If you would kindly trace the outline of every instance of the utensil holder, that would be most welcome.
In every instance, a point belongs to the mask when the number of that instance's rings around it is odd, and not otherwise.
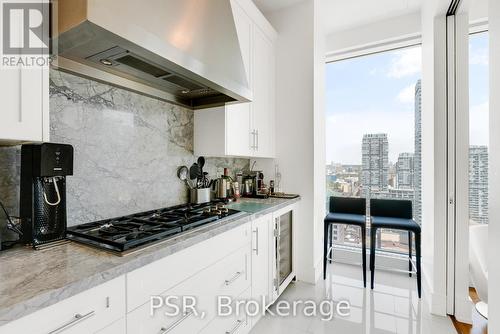
[[[199,189],[191,189],[190,194],[190,202],[193,204],[199,204],[206,203],[211,201],[211,189],[209,188],[203,188]]]

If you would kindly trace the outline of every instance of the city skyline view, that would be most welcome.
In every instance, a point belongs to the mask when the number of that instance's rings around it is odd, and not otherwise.
[[[400,152],[414,152],[414,103],[415,85],[421,77],[421,46],[408,48],[349,59],[327,65],[327,74],[326,143],[326,161],[347,164],[356,164],[361,165],[361,142],[364,135],[369,134],[383,133],[387,134],[389,145],[389,161],[395,163]]]
[[[395,164],[400,153],[414,153],[414,103],[415,85],[421,77],[421,46],[417,46],[403,49],[358,57],[328,64],[326,71],[327,88],[326,95],[326,164],[335,163],[361,165],[361,141],[365,134],[385,133],[388,137],[389,147],[389,163]],[[488,37],[486,33],[470,35],[470,54],[469,58],[470,68],[470,145],[488,145]]]
[[[412,47],[354,58],[327,64],[327,91],[326,154],[327,158],[326,173],[327,190],[326,202],[330,196],[377,198],[413,201],[413,216],[417,223],[422,224],[422,151],[422,111],[421,104],[423,88],[421,82],[421,47]],[[471,223],[488,223],[488,55],[487,34],[471,34],[469,69],[470,73],[469,176],[469,217]],[[387,251],[407,252],[409,241],[406,234],[396,230],[382,230],[376,246]],[[357,228],[346,226],[333,226],[334,242],[338,245],[359,247],[361,238]]]

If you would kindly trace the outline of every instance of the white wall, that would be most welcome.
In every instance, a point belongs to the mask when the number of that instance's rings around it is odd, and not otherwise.
[[[277,80],[276,85],[276,157],[281,169],[283,191],[300,194],[302,198],[298,205],[299,213],[297,220],[297,279],[313,283],[315,282],[314,240],[315,234],[314,213],[314,180],[313,176],[314,164],[314,53],[314,1],[308,0],[293,6],[270,13],[268,18],[278,33],[276,49],[277,58],[276,69]]]
[[[489,143],[490,147],[489,168],[489,223],[489,254],[488,267],[489,283],[488,292],[489,316],[488,333],[493,334],[500,333],[500,262],[497,255],[500,254],[500,130],[500,31],[500,1],[496,0],[489,0],[489,21],[490,53],[489,57],[490,75],[490,99],[489,114],[490,134]]]
[[[296,5],[272,12],[268,18],[278,33],[276,49],[277,58],[276,67],[277,80],[276,85],[276,159],[256,159],[256,168],[263,170],[267,180],[274,178],[274,165],[278,162],[282,175],[282,187],[284,192],[301,194],[302,200],[298,206],[299,213],[297,220],[297,274],[299,280],[315,283],[322,274],[323,221],[325,213],[325,134],[325,37],[321,20],[322,5],[324,0],[307,0]]]
[[[315,280],[322,276],[323,242],[323,222],[325,214],[326,174],[326,128],[325,124],[326,84],[326,37],[323,23],[324,1],[330,0],[315,0],[314,3],[314,182],[314,217],[315,227],[314,248]]]
[[[431,312],[440,315],[446,315],[446,213],[447,205],[446,182],[446,44],[446,32],[445,3],[438,7],[438,2],[425,1],[422,11],[422,161],[422,248],[424,298],[429,302]]]
[[[419,38],[421,31],[421,18],[420,13],[413,13],[364,25],[356,28],[340,31],[333,32],[328,34],[326,40],[326,48],[327,54],[337,53],[349,50],[369,47],[386,43],[392,43],[397,40],[398,41],[405,38]]]

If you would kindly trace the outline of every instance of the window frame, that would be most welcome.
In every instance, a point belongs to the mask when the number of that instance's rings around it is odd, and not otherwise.
[[[394,51],[418,46],[422,47],[422,38],[421,34],[411,34],[413,35],[402,36],[398,38],[380,41],[373,43],[327,53],[325,59],[325,65],[335,62],[368,56],[386,52]],[[381,249],[377,249],[376,255],[377,259],[377,263],[381,265],[382,270],[386,267],[394,268],[396,270],[408,270],[408,255],[407,253]],[[339,245],[333,244],[334,262],[354,264],[361,263],[359,257],[361,253],[361,246]],[[480,24],[478,22],[477,29],[484,29],[484,22]],[[370,250],[367,246],[367,256],[369,256]],[[367,232],[367,238],[370,238]]]

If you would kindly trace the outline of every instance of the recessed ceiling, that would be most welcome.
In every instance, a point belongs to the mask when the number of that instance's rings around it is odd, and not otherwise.
[[[325,27],[327,33],[344,30],[395,17],[407,14],[419,12],[422,4],[422,0],[323,0],[323,8]],[[254,0],[255,3],[262,12],[267,13],[278,10],[297,4],[304,0]]]
[[[412,13],[419,12],[422,4],[422,0],[375,0],[327,0],[323,3],[325,16],[324,20],[327,33],[344,30],[395,17]]]
[[[257,7],[265,14],[266,14],[270,12],[282,9],[287,7],[301,2],[305,0],[253,0]]]

